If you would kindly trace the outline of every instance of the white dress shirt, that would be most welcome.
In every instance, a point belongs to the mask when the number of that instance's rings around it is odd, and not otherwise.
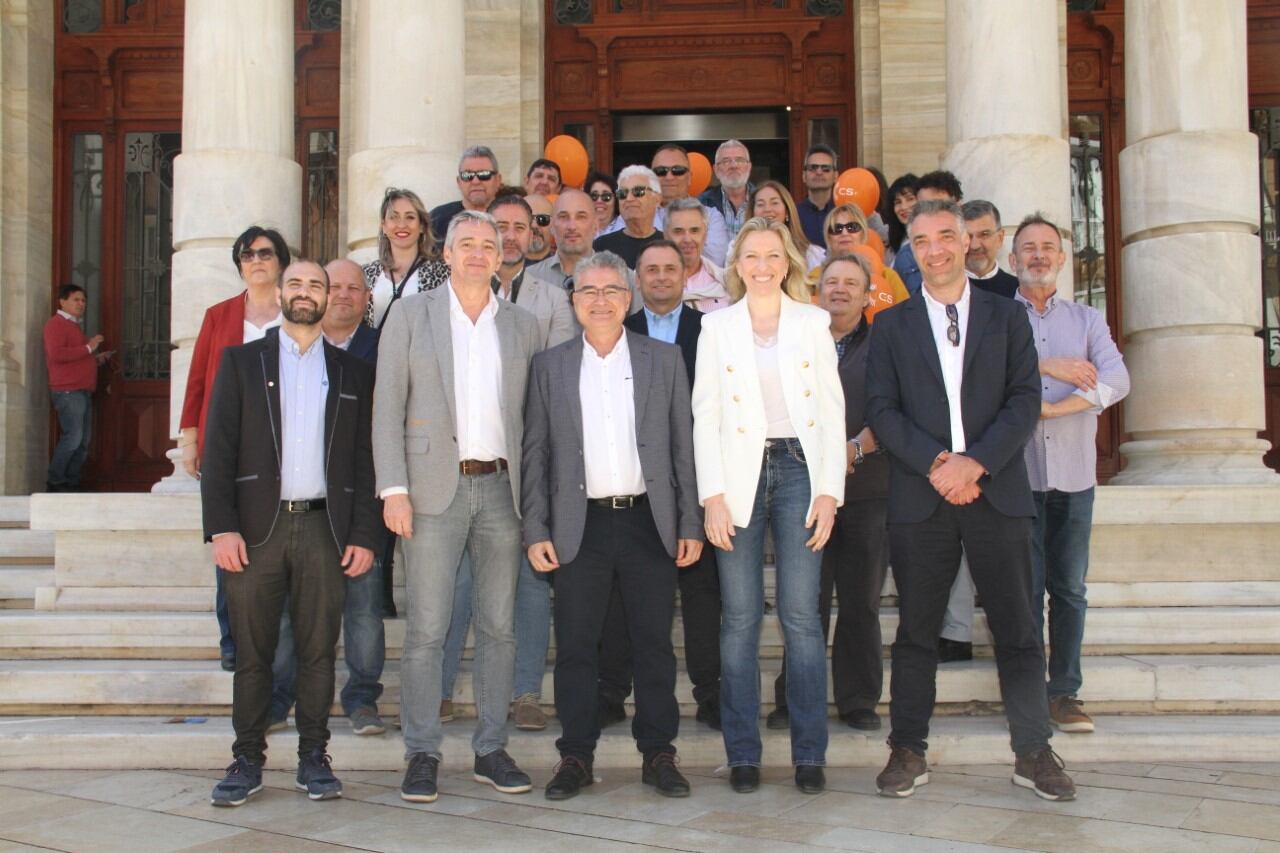
[[[950,322],[946,315],[946,306],[933,298],[926,287],[922,285],[920,291],[924,298],[930,325],[941,364],[944,384],[948,401],[952,441],[950,449],[953,453],[963,453],[967,447],[962,417],[961,393],[965,347],[967,342],[971,290],[967,277],[961,298],[955,304],[958,313],[959,345],[954,347],[948,339],[947,332]]]
[[[633,374],[625,331],[612,350],[603,359],[585,338],[580,374],[579,390],[583,421],[583,445],[587,498],[601,498],[645,493],[646,489],[638,453],[636,438]]]
[[[250,343],[263,339],[270,330],[280,327],[282,322],[282,314],[278,314],[273,320],[269,321],[261,327],[255,325],[246,319],[243,323],[243,339],[242,343]]]
[[[281,500],[306,500],[325,497],[327,493],[325,474],[324,416],[328,390],[328,381],[322,338],[317,338],[304,353],[282,328],[278,332],[280,343],[279,368],[282,421],[281,440]]]
[[[507,458],[507,446],[501,406],[502,380],[502,366],[496,319],[498,304],[491,291],[486,288],[487,303],[474,324],[464,311],[450,281],[447,285],[449,293],[451,338],[453,356],[457,435],[460,460],[490,461]]]

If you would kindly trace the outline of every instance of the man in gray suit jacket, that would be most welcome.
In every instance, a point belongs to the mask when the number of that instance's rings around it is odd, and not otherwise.
[[[630,299],[625,262],[607,250],[577,264],[573,294],[575,312],[585,334],[534,357],[525,414],[522,500],[524,537],[530,562],[538,572],[555,572],[556,706],[564,735],[556,743],[563,758],[546,790],[547,799],[567,799],[592,782],[592,759],[600,731],[596,708],[597,655],[613,585],[620,589],[633,653],[637,710],[633,731],[644,760],[641,780],[667,796],[688,796],[690,786],[676,768],[674,742],[679,724],[671,630],[678,568],[696,564],[702,549],[702,514],[696,499],[689,381],[679,348],[623,329]]]
[[[479,719],[472,741],[476,778],[507,794],[530,791],[530,781],[506,753],[506,717],[512,689],[514,650],[512,615],[521,547],[518,508],[523,403],[530,359],[542,346],[537,324],[530,313],[494,296],[489,283],[501,259],[501,239],[494,219],[486,213],[463,210],[449,224],[443,255],[452,272],[446,286],[399,300],[382,330],[374,409],[374,460],[386,527],[404,539],[408,601],[407,631],[402,660],[402,722],[408,765],[400,796],[411,802],[435,801],[442,732],[439,716],[442,650],[451,615],[455,577],[464,548],[468,549],[475,585],[476,660],[474,677]]]

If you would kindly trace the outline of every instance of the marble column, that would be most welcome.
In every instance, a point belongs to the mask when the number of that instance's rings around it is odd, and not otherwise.
[[[171,339],[176,346],[171,358],[170,431],[176,437],[191,355],[206,308],[244,289],[230,253],[234,240],[249,224],[260,224],[278,229],[292,248],[301,244],[301,167],[294,161],[294,0],[187,0],[185,7],[182,148],[174,167]],[[176,472],[153,487],[154,492],[193,491],[197,484],[182,472],[179,451],[169,453]]]
[[[346,212],[348,254],[363,263],[376,257],[379,209],[388,185],[414,190],[429,208],[459,197],[455,181],[459,155],[465,146],[464,48],[465,44],[464,4],[455,0],[433,4],[431,14],[423,14],[419,0],[355,0],[349,27],[343,32],[343,42],[351,41],[354,68],[342,100],[350,103],[352,151],[347,162]]]
[[[1112,482],[1130,484],[1280,483],[1261,461],[1268,444],[1256,436],[1265,424],[1262,341],[1255,335],[1261,324],[1258,170],[1258,146],[1247,125],[1246,0],[1127,0],[1125,11],[1126,146],[1120,156],[1125,354],[1134,387],[1125,404],[1125,425],[1134,439],[1120,446],[1128,467]]]
[[[1070,253],[1070,148],[1067,138],[1063,78],[1063,56],[1060,49],[1060,3],[1055,0],[948,0],[946,5],[947,149],[941,165],[959,177],[967,199],[987,199],[998,207],[1010,241],[1019,220],[1037,211],[1068,231],[1063,235]],[[1059,285],[1070,299],[1071,282],[1069,273],[1063,275]],[[1007,269],[1007,259],[1002,252],[1001,265]]]

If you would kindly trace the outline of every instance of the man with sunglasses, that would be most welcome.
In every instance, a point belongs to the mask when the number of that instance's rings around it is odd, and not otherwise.
[[[892,566],[900,598],[900,621],[892,651],[890,759],[876,782],[882,796],[905,797],[930,780],[925,754],[936,692],[937,640],[949,592],[964,551],[983,603],[994,642],[999,681],[1016,760],[1012,782],[1050,800],[1073,800],[1075,787],[1051,748],[1044,654],[1031,609],[1032,522],[1036,512],[1023,453],[1041,412],[1038,360],[1027,312],[1019,303],[970,287],[964,263],[969,241],[960,207],[951,201],[919,201],[908,219],[908,237],[923,274],[921,295],[879,313],[869,347],[867,374],[867,422],[890,457],[888,517]]]
[[[671,202],[689,197],[691,177],[690,163],[687,151],[681,146],[670,142],[660,147],[652,158],[651,168],[659,180],[662,192],[661,206],[655,213],[655,226],[660,230],[665,228],[665,215]],[[703,248],[703,254],[719,266],[723,266],[727,253],[730,237],[723,215],[719,210],[704,204],[708,220],[706,238]]]
[[[623,169],[618,178],[617,200],[624,227],[596,238],[593,247],[596,252],[610,251],[622,258],[629,268],[634,269],[641,251],[650,243],[662,238],[662,234],[655,225],[655,214],[662,198],[659,178],[650,168],[633,164]]]
[[[837,155],[832,148],[824,144],[815,144],[806,152],[802,178],[807,194],[797,202],[797,209],[805,236],[813,245],[826,247],[826,237],[824,226],[827,215],[834,206],[833,189],[838,176],[837,167]]]
[[[502,178],[496,156],[488,146],[476,145],[465,149],[460,159],[456,181],[461,196],[460,200],[439,205],[429,212],[432,231],[438,241],[446,233],[450,222],[455,215],[464,209],[482,212],[486,211],[495,199],[502,184]]]
[[[524,260],[531,264],[541,262],[551,255],[555,247],[555,243],[550,227],[553,214],[553,204],[546,196],[537,193],[527,195],[524,199],[530,210],[530,227],[528,244],[524,253]]]

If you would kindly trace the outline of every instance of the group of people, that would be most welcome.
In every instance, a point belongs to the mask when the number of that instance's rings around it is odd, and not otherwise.
[[[678,590],[698,721],[722,730],[732,789],[755,791],[761,767],[759,654],[766,532],[771,533],[785,660],[769,725],[789,728],[797,788],[822,792],[828,739],[826,642],[833,592],[840,598],[831,662],[837,715],[856,730],[881,728],[880,596],[891,561],[901,617],[892,652],[889,759],[876,784],[882,795],[904,797],[929,780],[925,756],[944,617],[962,561],[984,602],[1016,759],[1013,781],[1048,799],[1072,799],[1075,788],[1049,744],[1051,721],[1067,732],[1093,728],[1078,700],[1097,414],[1128,392],[1128,376],[1101,315],[1056,294],[1065,255],[1059,228],[1036,214],[1017,226],[1006,274],[995,265],[1005,235],[990,202],[960,204],[959,182],[947,172],[895,180],[875,216],[832,201],[836,153],[818,145],[805,156],[806,195],[799,203],[775,180],[751,186],[748,148],[730,139],[715,154],[716,188],[690,198],[688,153],[663,144],[648,165],[588,176],[582,190],[561,186],[555,162],[536,160],[521,187],[507,187],[489,148],[469,147],[458,162],[459,200],[428,211],[413,191],[389,187],[382,205],[378,259],[369,265],[293,259],[278,232],[254,225],[231,251],[247,290],[209,309],[194,350],[181,421],[184,465],[201,483],[205,531],[217,565],[223,667],[234,671],[232,764],[211,795],[214,805],[238,805],[260,790],[268,733],[294,711],[299,747],[297,786],[315,800],[342,794],[326,751],[340,630],[349,674],[340,699],[357,735],[386,732],[378,707],[393,554],[402,553],[406,597],[400,707],[407,766],[400,796],[416,803],[436,800],[444,729],[465,637],[474,630],[474,779],[505,793],[529,792],[532,783],[506,750],[508,717],[522,730],[547,726],[539,692],[552,628],[559,762],[544,795],[565,800],[590,784],[600,728],[623,718],[631,689],[642,781],[668,797],[691,793],[675,757],[679,722],[672,627]],[[871,228],[884,228],[895,275],[882,275],[858,249]],[[890,310],[869,312],[877,287],[894,291]],[[1046,671],[1042,618],[1049,592],[1051,657]]]

